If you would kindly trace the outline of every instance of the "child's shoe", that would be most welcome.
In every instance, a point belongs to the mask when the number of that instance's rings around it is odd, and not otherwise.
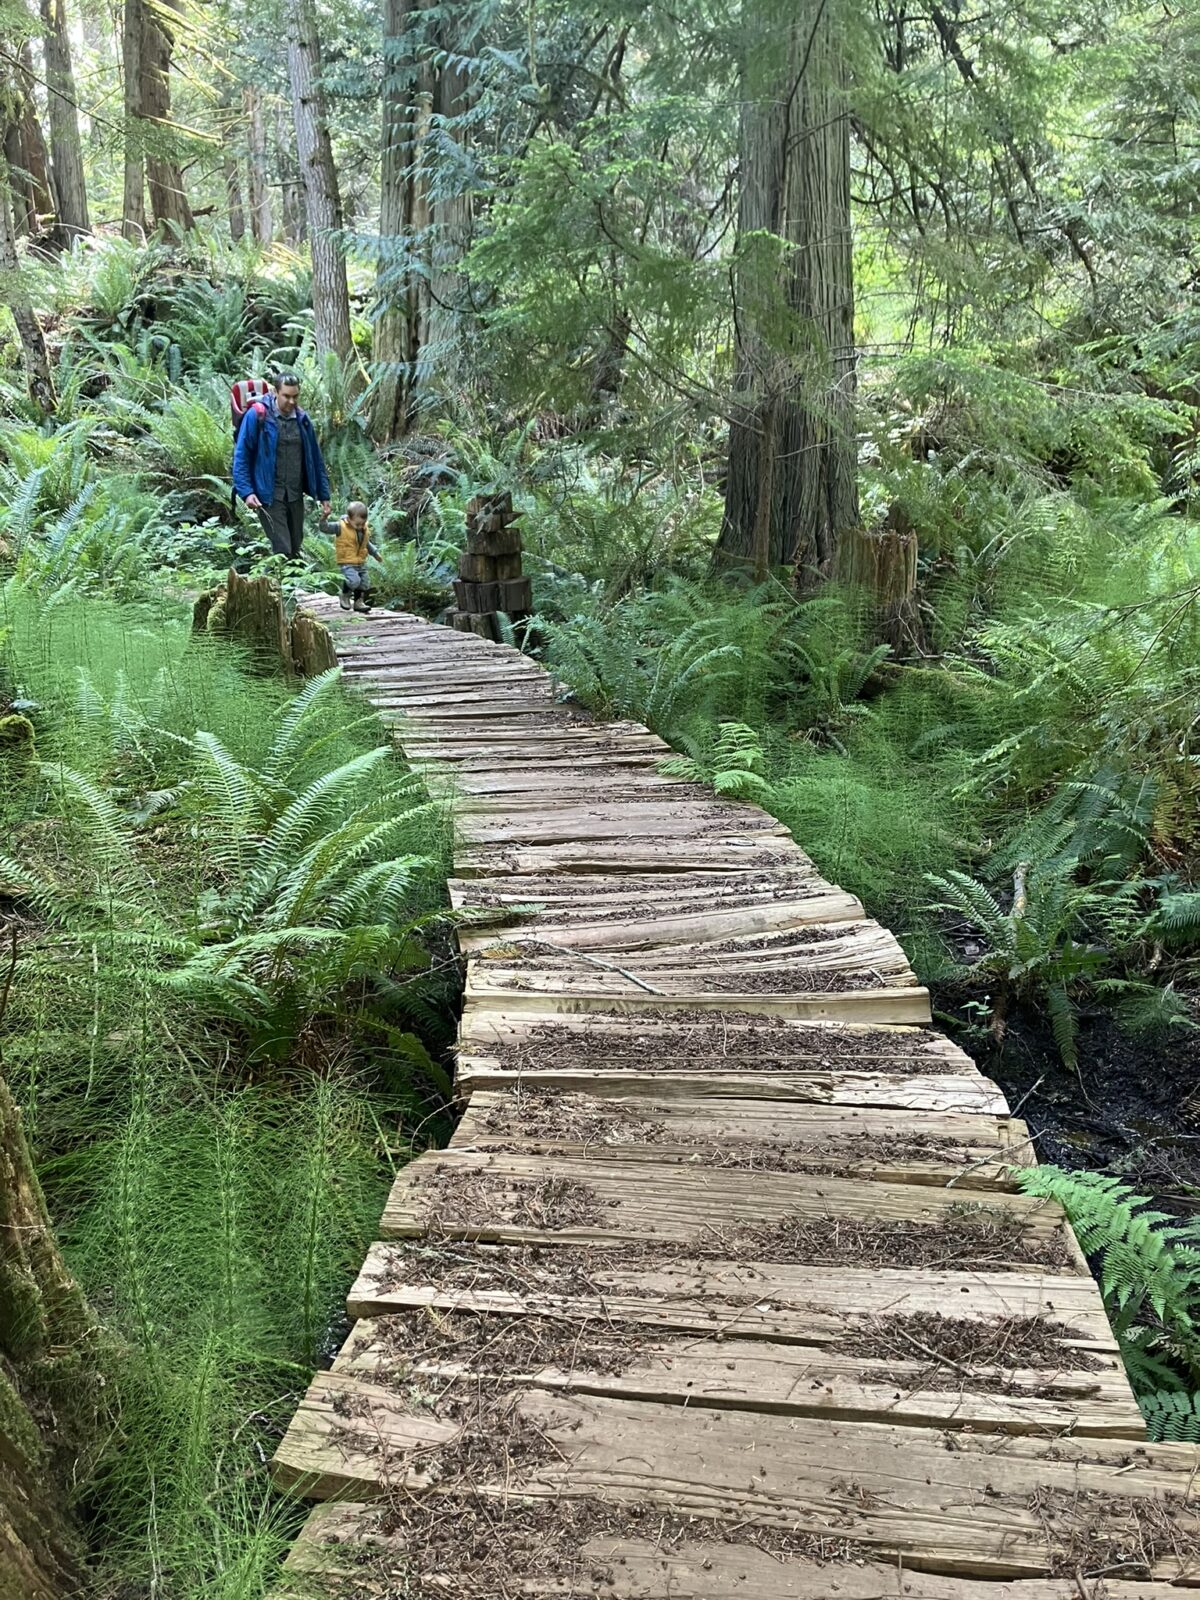
[[[343,589],[339,596],[339,603],[342,610],[346,611],[350,611],[352,607],[351,595],[348,590]]]
[[[361,613],[369,613],[372,609],[372,605],[370,600],[359,595],[355,597],[354,608],[355,611]]]

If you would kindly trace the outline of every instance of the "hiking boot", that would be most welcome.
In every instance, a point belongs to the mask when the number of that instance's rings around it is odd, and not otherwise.
[[[356,597],[354,604],[354,611],[361,613],[368,613],[373,609],[370,600],[360,597]]]
[[[339,604],[342,610],[346,611],[350,611],[352,606],[351,595],[347,592],[343,591],[339,597]]]

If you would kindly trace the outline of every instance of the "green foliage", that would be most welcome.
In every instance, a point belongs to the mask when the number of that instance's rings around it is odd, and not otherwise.
[[[659,763],[659,772],[693,782],[710,782],[717,794],[730,799],[769,804],[772,788],[764,775],[765,758],[760,738],[754,729],[740,722],[720,722],[707,741],[687,741],[698,753],[694,756],[670,758]]]
[[[1155,1437],[1192,1437],[1192,1392],[1200,1379],[1200,1230],[1195,1222],[1179,1223],[1150,1207],[1150,1202],[1113,1177],[1091,1172],[1067,1173],[1053,1166],[1025,1169],[1019,1176],[1023,1191],[1061,1203],[1085,1253],[1099,1262],[1098,1274],[1106,1308],[1130,1376]]]
[[[87,1494],[98,1556],[97,1584],[113,1592],[152,1590],[166,1572],[179,1600],[260,1600],[303,1514],[272,1498],[262,1465],[330,1337],[346,1287],[374,1233],[390,1174],[380,1129],[426,1122],[429,1096],[448,1087],[436,1053],[445,1041],[447,1003],[426,945],[444,916],[444,822],[386,746],[377,717],[330,673],[291,695],[279,683],[246,675],[231,648],[191,638],[186,609],[140,610],[7,583],[0,604],[4,681],[30,705],[38,743],[22,767],[0,762],[6,842],[0,885],[20,910],[23,934],[6,1020],[5,1074],[20,1103],[69,1260],[101,1318],[110,1355],[105,1377],[120,1433],[106,1441]]]

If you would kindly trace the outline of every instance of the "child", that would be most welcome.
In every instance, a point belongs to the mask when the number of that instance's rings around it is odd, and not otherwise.
[[[322,523],[322,531],[332,535],[335,541],[335,559],[344,578],[339,602],[343,610],[350,610],[353,602],[354,611],[367,612],[371,611],[370,591],[371,586],[367,568],[368,555],[379,558],[379,549],[371,542],[368,524],[368,507],[357,500],[348,505],[345,519],[331,519]]]

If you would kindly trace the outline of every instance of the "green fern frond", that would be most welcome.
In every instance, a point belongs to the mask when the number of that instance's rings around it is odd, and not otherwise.
[[[1151,1439],[1157,1441],[1200,1443],[1200,1393],[1185,1393],[1156,1390],[1138,1394],[1138,1400]]]
[[[342,680],[342,668],[335,667],[309,680],[289,705],[263,764],[263,772],[270,780],[281,783],[286,780],[288,773],[304,757],[299,747],[305,724],[313,712]]]

